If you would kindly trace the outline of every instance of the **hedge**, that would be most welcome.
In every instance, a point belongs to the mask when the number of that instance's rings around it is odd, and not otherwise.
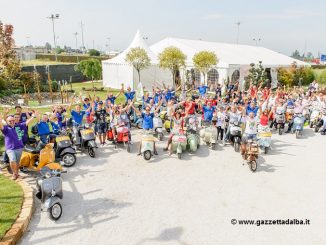
[[[60,53],[57,57],[59,62],[73,63],[77,63],[77,56],[75,55],[61,55]],[[55,55],[53,54],[36,54],[36,59],[47,60],[51,61],[55,61]],[[95,59],[100,60],[100,61],[108,59],[108,56],[92,56],[80,55],[82,56],[78,56],[79,61],[83,60],[87,60],[92,58]]]

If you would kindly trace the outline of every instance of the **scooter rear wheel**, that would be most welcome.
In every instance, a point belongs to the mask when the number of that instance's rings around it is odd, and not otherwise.
[[[283,130],[280,126],[278,129],[279,136],[280,135],[284,134],[283,133]]]
[[[178,159],[181,159],[182,155],[182,153],[177,153]]]
[[[127,152],[130,153],[131,151],[131,145],[128,141],[127,146]]]
[[[264,147],[264,154],[267,154],[269,150],[269,148],[268,147]]]
[[[48,215],[50,219],[55,221],[59,219],[61,217],[62,213],[62,207],[60,203],[58,203],[60,202],[56,203],[51,207],[50,207],[48,211]]]

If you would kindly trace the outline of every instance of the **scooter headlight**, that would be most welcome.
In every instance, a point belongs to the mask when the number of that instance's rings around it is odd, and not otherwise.
[[[46,178],[50,178],[51,177],[51,173],[49,172],[48,171],[45,175]]]

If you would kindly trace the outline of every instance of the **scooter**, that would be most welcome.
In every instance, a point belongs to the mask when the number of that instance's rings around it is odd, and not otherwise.
[[[44,167],[46,166],[52,170],[55,170],[62,171],[62,167],[61,164],[55,162],[55,153],[53,147],[53,143],[49,143],[45,144],[43,142],[39,141],[36,147],[33,146],[28,144],[25,147],[22,153],[19,166],[22,170],[23,171],[38,171]]]
[[[295,131],[296,137],[296,138],[300,138],[298,137],[302,136],[303,128],[305,120],[305,118],[302,113],[297,113],[296,115],[295,113],[294,121],[292,129],[292,133],[294,133]]]
[[[217,139],[217,130],[212,120],[212,123],[208,124],[206,121],[206,127],[200,130],[200,136],[204,142],[214,150],[216,149]]]
[[[244,151],[242,155],[244,160],[246,161],[251,171],[254,172],[257,170],[257,162],[259,151],[258,144],[254,141],[251,139],[249,140],[248,140],[247,144],[243,144],[242,147],[242,151]]]
[[[142,136],[141,141],[141,154],[145,160],[149,161],[154,154],[154,143],[156,140],[152,133],[148,132],[145,131]]]
[[[65,173],[67,171],[52,171],[49,167],[45,166],[40,171],[40,177],[37,178],[37,188],[38,192],[36,193],[36,197],[41,200],[42,206],[42,211],[47,211],[50,219],[55,221],[61,218],[62,212],[62,206],[59,200],[63,198],[63,195],[61,173]]]
[[[192,115],[186,119],[186,124],[187,132],[186,130],[187,142],[187,148],[188,148],[190,152],[194,153],[200,146],[200,138],[198,134],[197,135],[199,124],[196,116]]]
[[[230,125],[230,140],[232,145],[233,145],[235,152],[239,152],[240,148],[240,146],[242,135],[242,131],[240,126],[240,122],[239,121],[232,122],[234,123]]]
[[[187,139],[186,135],[185,135],[183,130],[179,130],[179,133],[174,135],[172,138],[171,147],[171,152],[173,152],[177,153],[178,159],[181,159],[182,155],[182,151],[183,153],[187,148]]]
[[[271,138],[272,134],[268,126],[261,126],[261,124],[258,128],[257,142],[260,148],[264,153],[265,154],[267,154],[270,148],[271,144]]]
[[[54,144],[55,157],[56,159],[60,159],[65,167],[72,167],[76,162],[76,150],[73,148],[72,143],[70,138],[66,133],[64,130],[59,136],[55,137]]]
[[[313,108],[311,113],[310,116],[310,120],[309,127],[312,128],[315,126],[316,126],[320,113],[320,110],[319,110],[315,108]]]
[[[97,145],[95,141],[96,139],[94,131],[90,126],[89,124],[85,124],[85,126],[80,126],[76,127],[73,131],[74,131],[72,135],[73,139],[73,142],[76,147],[81,147],[79,148],[83,151],[87,149],[87,151],[90,157],[95,158],[95,150],[97,147]],[[79,136],[80,133],[80,138]]]
[[[127,145],[127,152],[130,153],[131,151],[130,135],[130,131],[128,127],[124,124],[120,124],[117,128],[117,138],[115,143],[115,148],[117,148],[117,144],[123,144],[124,146]],[[113,137],[112,128],[110,128],[107,133],[107,136],[108,140],[113,141]]]
[[[159,116],[155,116],[153,119],[154,132],[154,136],[158,138],[161,142],[163,138],[163,124],[162,120]]]
[[[276,125],[275,125],[278,131],[279,135],[282,135],[284,130],[285,124],[285,116],[283,108],[277,108],[275,116],[275,119]]]

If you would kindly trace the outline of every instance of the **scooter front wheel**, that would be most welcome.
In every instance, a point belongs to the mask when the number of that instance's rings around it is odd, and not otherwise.
[[[131,145],[128,141],[127,146],[127,152],[130,153],[131,151]]]
[[[252,172],[255,172],[257,169],[257,164],[256,160],[251,161],[249,163],[249,167]]]
[[[63,155],[61,159],[61,160],[63,163],[65,167],[73,167],[71,166],[75,165],[76,161],[76,155],[71,153],[67,153]]]
[[[264,147],[264,154],[267,154],[269,150],[269,148],[268,147]]]
[[[296,133],[296,138],[297,140],[300,136],[300,131],[297,130]]]
[[[90,157],[95,158],[95,149],[93,147],[89,146],[88,149],[88,153]]]
[[[143,158],[148,161],[149,160],[150,160],[152,155],[150,150],[146,150],[143,154]]]
[[[283,133],[283,130],[280,126],[278,129],[279,136],[280,135],[284,134]]]
[[[50,219],[55,221],[59,219],[61,217],[62,213],[62,207],[60,203],[59,202],[55,203],[52,207],[50,207],[48,211],[48,215]]]
[[[240,150],[240,144],[237,142],[234,143],[234,148],[235,152],[239,152]]]

